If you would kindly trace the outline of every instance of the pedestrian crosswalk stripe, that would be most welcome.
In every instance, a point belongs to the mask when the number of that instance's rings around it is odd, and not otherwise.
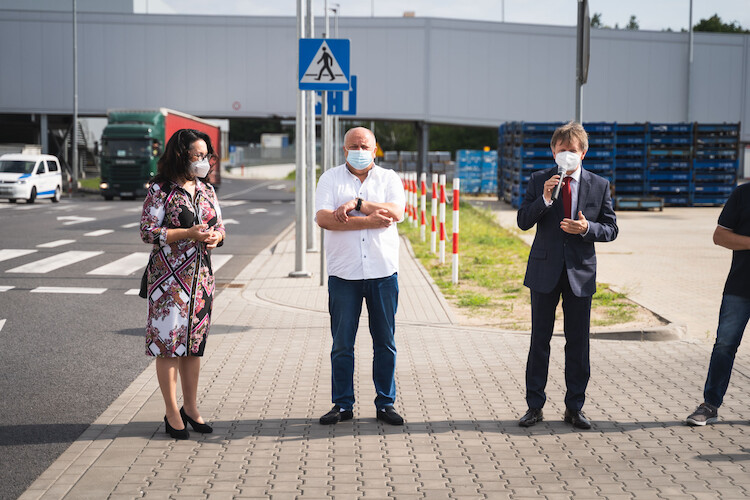
[[[125,292],[125,295],[139,295],[140,290],[138,289],[130,289]]]
[[[37,250],[19,249],[2,249],[0,252],[0,262],[2,261],[11,259],[22,256],[37,252]]]
[[[87,233],[85,233],[84,236],[92,237],[96,237],[112,233],[115,231],[111,229],[101,229],[99,230],[94,231]]]
[[[148,261],[149,256],[149,252],[135,252],[103,266],[97,268],[87,273],[89,275],[106,275],[127,276],[140,269],[144,268]]]
[[[244,204],[248,203],[247,202],[246,200],[221,200],[219,205],[223,208],[236,206]]]
[[[0,286],[0,292],[5,292],[10,290],[16,287],[12,286]]]
[[[29,210],[36,209],[41,207],[41,205],[30,205],[26,204],[28,205],[18,206],[17,205],[16,210]]]
[[[104,288],[95,288],[73,287],[48,287],[42,286],[30,290],[31,293],[45,293],[68,294],[100,294],[104,293],[108,289]]]
[[[102,211],[111,209],[113,207],[110,205],[104,205],[102,206],[94,207],[89,210],[93,211]]]
[[[126,229],[138,226],[141,224],[138,222],[132,222],[134,223],[130,223],[122,225],[121,228],[125,228]]]
[[[216,272],[234,256],[231,254],[217,254],[211,256],[212,269],[214,273]]]
[[[38,248],[54,248],[60,246],[62,246],[68,244],[73,243],[77,240],[64,239],[61,239],[46,243],[37,245]]]
[[[104,253],[103,251],[70,251],[55,255],[5,271],[8,273],[25,273],[44,274],[69,265],[91,258]]]

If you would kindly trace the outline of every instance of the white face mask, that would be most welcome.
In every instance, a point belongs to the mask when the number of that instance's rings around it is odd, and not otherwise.
[[[347,155],[347,162],[353,168],[357,170],[362,170],[368,167],[373,160],[373,156],[371,151],[365,150],[348,150]]]
[[[204,158],[201,160],[190,163],[190,170],[193,175],[198,178],[202,178],[206,176],[210,170],[210,166],[209,162],[207,158]]]
[[[558,166],[564,168],[566,172],[571,172],[577,169],[581,162],[581,156],[576,153],[568,151],[563,151],[555,154],[555,161]]]

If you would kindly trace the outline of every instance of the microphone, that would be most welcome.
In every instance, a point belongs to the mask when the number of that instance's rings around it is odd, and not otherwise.
[[[558,199],[561,188],[566,171],[565,167],[561,166],[558,166],[558,170],[557,174],[561,176],[558,183],[553,194],[552,200],[553,199],[554,200]]]

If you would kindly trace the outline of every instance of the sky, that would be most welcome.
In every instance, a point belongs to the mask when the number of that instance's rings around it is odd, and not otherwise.
[[[402,17],[405,11],[411,11],[418,17],[448,18],[516,23],[572,26],[576,24],[577,0],[328,0],[329,8],[338,5],[340,16],[370,17],[373,13],[377,17]],[[688,28],[690,0],[589,0],[590,14],[601,13],[603,25],[625,27],[631,15],[635,15],[641,30],[652,30],[659,31],[670,28],[675,31]],[[295,16],[297,0],[134,0],[135,11],[139,13],[170,14],[273,16]],[[725,22],[738,22],[744,29],[750,29],[750,0],[693,0],[693,24],[717,14]],[[324,0],[312,0],[313,10],[316,16],[323,16]]]

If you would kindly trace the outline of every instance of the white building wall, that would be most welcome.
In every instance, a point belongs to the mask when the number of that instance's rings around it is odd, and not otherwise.
[[[358,76],[358,117],[364,119],[417,120],[439,123],[495,126],[507,120],[560,121],[574,117],[575,89],[575,28],[569,27],[511,24],[424,18],[340,18],[340,37],[351,39],[351,71]],[[167,107],[206,117],[294,116],[296,107],[297,44],[294,18],[145,15],[88,12],[79,14],[79,114],[102,115],[110,108],[144,108]],[[583,117],[585,121],[674,122],[687,120],[687,34],[596,29],[592,31],[589,82],[584,86]],[[33,113],[68,114],[72,112],[72,26],[70,13],[0,10],[0,113]],[[750,35],[696,33],[691,113],[693,122],[750,122]],[[750,128],[743,126],[743,141],[750,141]],[[324,31],[320,21],[315,33]]]

